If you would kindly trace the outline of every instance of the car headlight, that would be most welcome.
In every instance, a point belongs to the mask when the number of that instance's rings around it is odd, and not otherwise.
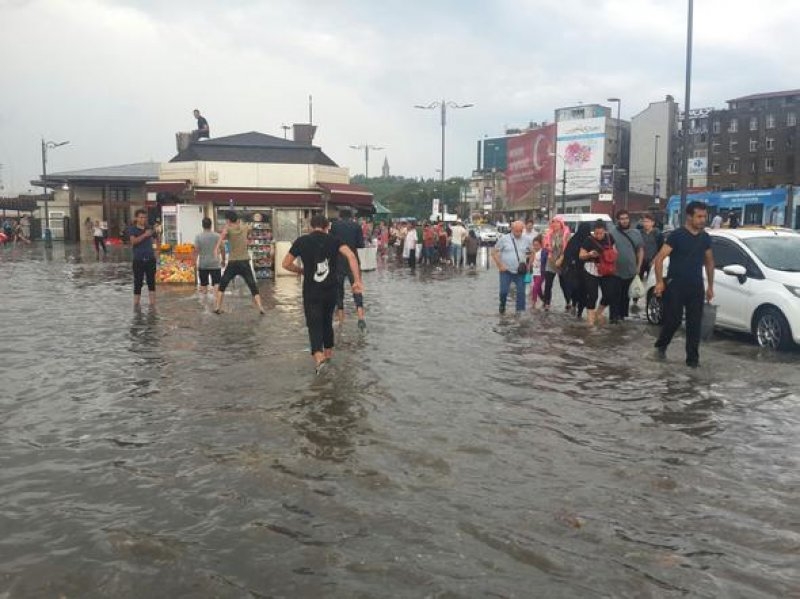
[[[788,290],[794,295],[799,298],[800,298],[800,286],[785,285],[786,289]]]

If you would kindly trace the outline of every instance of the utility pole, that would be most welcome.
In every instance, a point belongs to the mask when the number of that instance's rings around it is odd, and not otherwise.
[[[654,203],[657,204],[659,203],[659,191],[657,187],[657,181],[658,149],[660,135],[656,134],[655,137],[654,158],[653,179],[653,193]]]
[[[688,162],[689,150],[689,135],[691,84],[692,54],[693,22],[693,0],[688,0],[687,36],[686,57],[685,90],[685,96],[684,117],[682,131],[682,171],[680,213],[682,219],[686,207],[688,192],[688,174],[689,166]]]

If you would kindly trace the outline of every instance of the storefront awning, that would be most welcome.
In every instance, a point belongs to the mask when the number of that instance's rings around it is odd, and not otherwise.
[[[218,188],[200,189],[195,188],[195,200],[201,202],[210,202],[217,205],[241,205],[270,207],[274,206],[323,207],[321,192],[311,190],[272,190],[233,188],[222,189]]]
[[[373,194],[367,189],[358,185],[345,184],[325,183],[319,182],[318,186],[329,199],[330,203],[336,205],[346,205],[364,209],[367,208],[372,210],[373,206]]]
[[[161,180],[157,181],[149,181],[145,183],[145,191],[153,193],[169,193],[177,195],[185,191],[189,184],[189,180]]]

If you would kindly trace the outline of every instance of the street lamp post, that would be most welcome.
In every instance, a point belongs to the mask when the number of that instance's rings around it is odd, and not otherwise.
[[[653,194],[654,202],[658,203],[659,199],[659,195],[657,187],[657,175],[658,153],[658,148],[660,136],[659,134],[655,134],[654,157],[653,180]]]
[[[685,87],[685,96],[684,117],[682,131],[682,161],[681,194],[680,211],[681,217],[685,213],[688,191],[688,174],[689,166],[688,162],[689,150],[689,136],[691,84],[692,54],[693,24],[693,0],[688,0],[687,35],[686,58]]]
[[[350,145],[350,148],[358,150],[364,150],[365,166],[365,180],[368,180],[368,174],[369,152],[371,150],[383,150],[383,147],[373,146],[369,144],[365,143],[366,144],[354,145]]]
[[[621,109],[621,98],[608,98],[606,101],[617,104],[616,133],[616,143],[613,180],[613,188],[614,192],[613,196],[614,200],[613,204],[616,210],[617,172],[621,165],[620,163],[621,153],[621,121],[620,117]]]
[[[460,109],[474,107],[472,103],[461,104],[443,99],[440,101],[434,101],[427,105],[415,105],[414,108],[421,109],[432,109],[439,108],[441,116],[441,178],[442,196],[441,200],[442,222],[444,222],[444,216],[446,212],[446,208],[444,194],[445,172],[445,138],[446,118],[447,108]]]
[[[52,235],[49,223],[49,198],[47,190],[47,174],[46,170],[47,160],[47,150],[69,144],[69,141],[58,142],[48,141],[47,142],[43,137],[41,141],[42,163],[42,169],[43,173],[42,178],[45,197],[45,229],[44,233],[45,241],[45,245],[49,248],[52,244]]]

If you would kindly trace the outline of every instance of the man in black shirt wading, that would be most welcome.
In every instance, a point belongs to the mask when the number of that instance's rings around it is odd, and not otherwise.
[[[194,109],[193,114],[197,121],[197,129],[193,133],[193,140],[196,141],[202,138],[210,138],[210,131],[208,123],[205,117],[203,117],[198,109]]]
[[[363,286],[359,265],[355,255],[344,242],[328,234],[329,221],[324,216],[318,214],[311,217],[311,232],[296,239],[282,263],[283,269],[303,275],[303,302],[312,355],[318,375],[325,363],[332,358],[334,343],[333,317],[337,302],[337,288],[338,260],[340,256],[346,259],[353,276],[353,292],[363,294]],[[295,260],[299,257],[302,261],[302,267],[296,265]]]
[[[345,279],[349,279],[353,294],[353,298],[357,313],[359,330],[366,330],[365,312],[363,301],[363,294],[357,292],[353,287],[354,277],[345,258],[340,256],[338,261],[337,300],[338,324],[342,324],[344,320],[344,285]],[[358,258],[358,249],[364,247],[364,237],[360,226],[352,218],[352,212],[346,208],[339,211],[340,219],[331,224],[330,234],[348,246],[353,254]]]
[[[680,325],[684,308],[686,312],[686,365],[695,369],[699,364],[699,346],[704,297],[709,302],[713,300],[714,261],[709,234],[704,230],[707,218],[707,209],[704,203],[692,200],[686,207],[687,218],[684,226],[675,230],[671,233],[654,259],[654,270],[656,279],[655,294],[663,299],[663,320],[661,332],[655,345],[659,358],[665,358],[668,345]],[[663,262],[668,255],[670,259],[667,285],[663,277]],[[705,291],[702,274],[703,266],[706,272],[707,285]]]

